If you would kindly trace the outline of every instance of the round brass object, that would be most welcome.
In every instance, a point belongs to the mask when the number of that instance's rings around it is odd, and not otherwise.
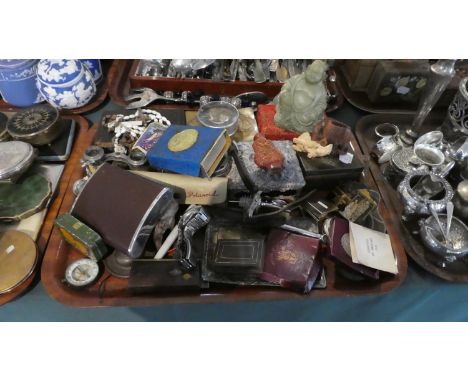
[[[18,111],[7,123],[7,128],[8,132],[14,139],[26,142],[37,146],[49,144],[57,138],[59,137],[62,132],[58,110],[51,106],[46,104],[41,104]]]
[[[0,295],[9,292],[23,283],[32,273],[37,262],[38,256],[36,244],[27,234],[19,231],[12,230],[0,233]]]
[[[179,152],[184,151],[192,147],[196,143],[198,136],[198,131],[194,129],[187,129],[176,134],[169,140],[168,145],[168,149],[173,152]]]

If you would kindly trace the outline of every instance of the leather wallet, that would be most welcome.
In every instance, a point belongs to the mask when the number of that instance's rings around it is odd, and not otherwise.
[[[263,271],[259,276],[260,279],[277,284],[285,288],[297,290],[303,293],[308,293],[312,288],[317,278],[322,267],[318,253],[320,246],[320,241],[317,239],[292,233],[284,230],[275,228],[270,231],[267,239]]]

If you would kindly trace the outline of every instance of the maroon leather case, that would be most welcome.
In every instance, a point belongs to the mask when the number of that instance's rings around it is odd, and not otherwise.
[[[155,225],[173,197],[172,190],[156,182],[109,164],[103,164],[91,177],[75,201],[72,207],[71,214],[89,226],[100,234],[108,245],[134,258],[140,257]]]
[[[336,261],[365,276],[375,279],[379,279],[379,271],[375,269],[359,264],[354,263],[352,260],[350,249],[347,244],[344,245],[348,248],[345,249],[342,243],[349,243],[349,239],[343,240],[344,235],[349,235],[349,223],[347,220],[335,217],[331,220],[329,233],[330,243],[328,250],[328,255]]]
[[[285,288],[298,290],[304,293],[308,293],[312,289],[321,268],[321,262],[318,255],[321,242],[317,239],[292,233],[284,230],[275,228],[271,230],[268,236],[266,246],[263,271],[259,277],[263,280],[275,283]]]

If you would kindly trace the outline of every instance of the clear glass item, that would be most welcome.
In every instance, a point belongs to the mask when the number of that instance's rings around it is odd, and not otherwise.
[[[401,137],[403,142],[409,145],[413,144],[418,137],[423,123],[456,73],[454,68],[456,60],[439,60],[434,64],[430,66],[430,74],[428,83],[422,96],[414,119],[411,127],[405,130]]]

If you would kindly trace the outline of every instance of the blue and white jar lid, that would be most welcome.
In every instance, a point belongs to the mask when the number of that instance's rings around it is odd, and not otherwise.
[[[61,85],[47,84],[37,79],[37,87],[45,99],[53,106],[59,109],[72,109],[84,106],[89,102],[96,93],[96,86],[91,72],[87,69],[83,67],[83,74],[80,76],[78,81],[74,81],[68,85],[59,84]]]
[[[68,84],[74,81],[83,74],[83,65],[79,60],[67,59],[61,59],[55,60],[47,59],[43,59],[39,61],[37,73],[39,80],[47,84],[56,85],[63,85]]]
[[[91,73],[92,74],[95,81],[97,84],[102,78],[102,69],[101,64],[99,59],[80,59],[80,60],[84,65]]]

